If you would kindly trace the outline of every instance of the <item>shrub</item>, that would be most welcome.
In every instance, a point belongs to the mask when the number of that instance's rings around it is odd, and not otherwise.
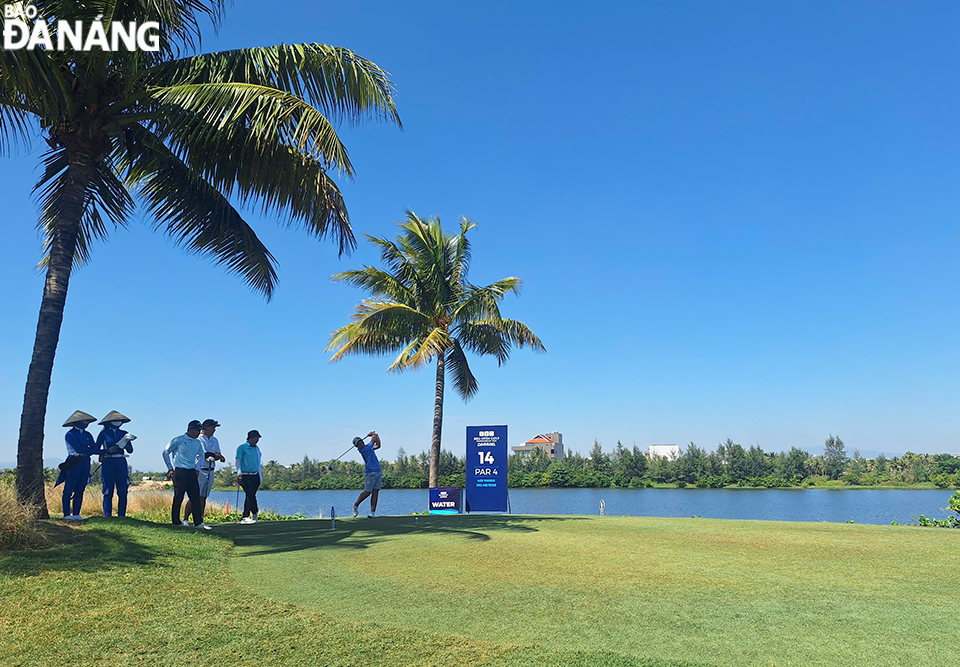
[[[43,530],[43,523],[34,519],[37,513],[36,508],[23,506],[18,503],[14,487],[11,482],[4,480],[0,485],[0,551],[14,551],[43,548],[51,545],[51,541]]]

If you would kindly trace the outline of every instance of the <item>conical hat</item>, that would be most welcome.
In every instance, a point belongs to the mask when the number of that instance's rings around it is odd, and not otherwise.
[[[99,423],[99,425],[103,425],[109,422],[115,421],[119,421],[122,423],[130,422],[131,420],[120,412],[113,410],[104,417]]]
[[[96,418],[85,412],[77,410],[72,414],[68,418],[63,424],[64,427],[70,426],[75,423],[91,423],[96,421]]]

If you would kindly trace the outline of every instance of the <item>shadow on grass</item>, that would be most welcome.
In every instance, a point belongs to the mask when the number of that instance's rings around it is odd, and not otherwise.
[[[434,515],[430,516],[406,516],[353,519],[337,519],[335,528],[331,528],[331,520],[325,519],[273,522],[262,522],[252,525],[217,526],[216,534],[231,540],[245,551],[237,555],[243,557],[321,548],[366,549],[374,544],[404,535],[417,534],[437,534],[456,535],[469,540],[486,541],[491,539],[491,532],[535,532],[543,522],[580,521],[583,518],[497,515]]]
[[[57,545],[46,549],[24,552],[0,552],[0,574],[14,576],[34,576],[47,572],[75,572],[79,574],[101,572],[118,566],[151,564],[163,556],[170,555],[168,551],[147,546],[135,538],[136,531],[124,530],[124,525],[146,527],[161,531],[177,532],[178,528],[132,519],[113,519],[94,518],[86,520],[82,528],[51,522],[46,532],[57,541]]]

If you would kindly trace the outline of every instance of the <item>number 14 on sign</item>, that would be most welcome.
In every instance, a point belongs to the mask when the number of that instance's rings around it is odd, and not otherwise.
[[[494,458],[491,452],[477,452],[479,459],[480,464],[494,464]]]

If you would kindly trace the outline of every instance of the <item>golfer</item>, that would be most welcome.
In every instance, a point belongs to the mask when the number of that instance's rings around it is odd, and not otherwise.
[[[375,518],[379,492],[382,485],[382,470],[375,451],[381,447],[381,440],[376,432],[372,431],[366,435],[371,438],[370,443],[364,443],[363,439],[358,437],[353,439],[353,444],[359,451],[364,460],[364,489],[353,506],[352,516],[358,516],[359,506],[366,498],[370,496],[370,512],[367,518]]]
[[[90,455],[96,453],[97,449],[92,435],[85,430],[89,424],[97,420],[90,414],[77,410],[64,422],[63,427],[70,427],[65,436],[67,459],[59,465],[60,472],[55,486],[64,483],[62,499],[63,518],[69,520],[81,520],[80,513],[85,489],[90,477]]]
[[[103,512],[105,517],[111,517],[114,491],[117,495],[117,517],[125,517],[128,489],[130,485],[129,472],[125,453],[133,453],[132,436],[126,437],[128,433],[119,427],[131,419],[115,410],[107,414],[99,423],[103,428],[97,438],[96,444],[100,454],[103,503]]]
[[[201,422],[194,420],[188,424],[186,433],[173,438],[163,451],[162,455],[168,469],[167,476],[174,483],[174,495],[172,507],[172,524],[181,526],[180,513],[184,493],[192,502],[192,509],[195,528],[210,530],[210,526],[204,523],[199,493],[198,478],[200,463],[204,455],[203,446],[198,438],[201,430]]]
[[[204,456],[198,476],[199,493],[201,506],[200,511],[201,515],[205,515],[205,506],[214,481],[215,465],[217,461],[225,462],[226,458],[222,455],[218,439],[214,435],[216,428],[221,425],[214,419],[205,419],[202,424],[199,438],[204,450]],[[188,499],[185,507],[184,514],[189,516],[192,510],[192,502]]]
[[[261,482],[261,452],[257,446],[261,436],[257,430],[250,430],[247,436],[247,441],[239,446],[236,453],[236,468],[239,474],[237,480],[243,489],[245,494],[244,507],[241,523],[246,524],[256,523],[258,519],[258,508],[256,494]]]

